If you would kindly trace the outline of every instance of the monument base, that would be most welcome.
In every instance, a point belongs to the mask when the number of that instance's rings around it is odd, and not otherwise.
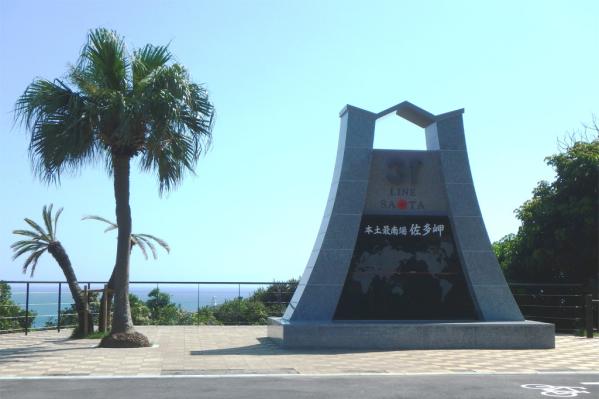
[[[346,321],[324,322],[289,322],[279,318],[269,317],[268,336],[287,348],[389,349],[555,349],[555,336],[553,324],[530,321],[471,322],[411,321]]]

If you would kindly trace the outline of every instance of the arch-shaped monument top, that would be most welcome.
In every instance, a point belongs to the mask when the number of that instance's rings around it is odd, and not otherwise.
[[[525,321],[508,287],[492,250],[479,207],[469,166],[461,109],[436,115],[405,101],[376,114],[347,104],[340,114],[341,122],[336,164],[328,201],[314,248],[296,291],[283,317],[270,319],[269,335],[290,347],[430,348],[452,347],[503,348],[554,347],[553,325]],[[374,150],[373,143],[376,119],[394,113],[424,129],[427,151],[389,150]]]

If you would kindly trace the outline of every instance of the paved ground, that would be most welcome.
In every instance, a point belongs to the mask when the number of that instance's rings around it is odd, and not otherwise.
[[[470,399],[524,399],[554,397],[568,398],[580,396],[585,399],[599,398],[599,375],[562,375],[529,375],[519,374],[515,375],[434,375],[398,376],[391,375],[369,376],[330,376],[324,377],[293,375],[273,377],[237,377],[223,378],[213,377],[195,378],[191,377],[175,378],[161,377],[133,379],[129,378],[113,379],[100,379],[0,380],[0,399],[45,399],[52,398],[71,399],[142,398],[187,399],[207,398],[211,399],[252,398],[267,399],[296,398],[391,399],[451,398]]]
[[[0,378],[28,376],[92,376],[129,375],[133,376],[243,374],[377,374],[384,373],[401,374],[424,373],[530,373],[564,371],[575,372],[599,372],[599,340],[568,336],[557,336],[555,350],[442,350],[368,351],[352,352],[336,350],[328,351],[284,350],[266,338],[266,326],[233,327],[211,326],[149,326],[139,328],[156,346],[151,348],[129,349],[117,349],[95,348],[99,340],[68,340],[70,331],[57,331],[34,332],[27,336],[20,334],[0,335]]]

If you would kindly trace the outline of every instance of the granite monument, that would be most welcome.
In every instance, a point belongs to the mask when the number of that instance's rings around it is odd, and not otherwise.
[[[434,115],[408,102],[403,102],[380,113],[374,113],[348,105],[342,110],[337,159],[327,205],[314,248],[297,289],[282,318],[269,318],[268,334],[286,347],[379,349],[476,348],[554,348],[554,325],[524,320],[504,278],[492,249],[480,211],[470,170],[461,110]],[[424,129],[427,151],[372,149],[376,119],[394,113]]]

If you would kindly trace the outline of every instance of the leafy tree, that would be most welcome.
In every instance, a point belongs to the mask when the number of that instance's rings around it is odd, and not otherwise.
[[[14,253],[13,260],[21,256],[27,254],[28,256],[23,265],[23,274],[30,270],[30,275],[33,276],[39,259],[45,252],[50,253],[61,269],[64,275],[74,300],[76,309],[78,316],[78,327],[75,334],[76,336],[82,334],[86,313],[88,316],[88,324],[93,330],[93,324],[88,305],[84,298],[70,260],[62,244],[57,238],[57,224],[63,208],[59,209],[53,217],[52,213],[53,206],[52,204],[48,207],[44,206],[42,212],[45,228],[28,218],[23,219],[32,229],[30,230],[14,230],[13,234],[27,237],[27,239],[17,241],[10,246]]]
[[[147,325],[152,324],[150,318],[150,310],[144,302],[140,298],[133,294],[129,294],[130,305],[131,307],[132,318],[135,325]]]
[[[110,347],[149,346],[147,338],[134,330],[129,301],[129,258],[132,223],[129,201],[131,160],[137,156],[142,170],[156,172],[158,179],[160,193],[173,189],[180,183],[186,170],[192,171],[200,155],[211,136],[213,107],[204,88],[192,82],[186,68],[172,61],[172,56],[167,46],[148,45],[128,53],[122,38],[113,31],[100,28],[90,32],[77,64],[70,68],[65,80],[38,79],[29,85],[15,105],[16,115],[31,133],[30,152],[36,174],[44,181],[57,183],[65,170],[77,170],[86,164],[102,159],[113,177],[118,233],[115,267],[115,292],[114,315],[111,333],[101,341],[101,346]]]
[[[207,325],[222,325],[223,323],[215,317],[213,307],[209,306],[205,306],[201,308],[200,307],[199,311],[193,314],[192,324]]]
[[[493,250],[496,256],[504,274],[508,274],[508,266],[514,262],[515,253],[517,249],[517,236],[514,234],[508,234],[492,244]]]
[[[237,299],[226,301],[214,309],[214,316],[216,319],[224,324],[266,324],[269,313],[264,303],[256,300],[251,300],[240,298]]]
[[[155,324],[162,325],[183,325],[192,323],[192,316],[190,313],[183,310],[180,305],[173,303],[169,294],[161,292],[157,287],[148,294],[149,299],[146,302],[146,306],[149,308],[151,321]]]
[[[0,333],[7,331],[29,328],[32,326],[36,316],[37,316],[36,312],[29,311],[27,324],[25,319],[26,313],[25,309],[23,309],[12,300],[11,288],[9,284],[4,282],[0,281]]]
[[[584,283],[596,286],[599,261],[598,251],[599,231],[598,215],[599,187],[599,137],[588,141],[581,140],[573,142],[560,153],[546,158],[547,163],[554,168],[557,176],[554,182],[541,181],[533,191],[533,197],[516,210],[516,215],[522,224],[517,234],[505,237],[494,245],[498,259],[507,272],[507,276],[511,281],[534,282],[561,282]]]
[[[265,288],[260,288],[253,293],[249,299],[254,301],[258,301],[264,304],[267,310],[269,316],[280,316],[283,314],[295,291],[299,282],[297,279],[291,279],[287,281],[288,282],[272,284]]]
[[[148,259],[148,252],[147,247],[151,251],[153,258],[157,260],[157,252],[155,244],[161,247],[170,253],[170,247],[166,241],[155,236],[147,234],[140,234],[132,233],[130,251],[132,251],[135,247],[139,248],[146,260]],[[110,231],[117,230],[118,228],[117,224],[105,218],[94,215],[83,216],[82,220],[96,220],[108,224],[108,226],[104,231],[105,233]],[[107,309],[110,309],[112,305],[112,295],[111,293],[114,288],[115,270],[114,268],[111,276],[106,286],[109,290],[106,298],[107,302]],[[100,310],[99,319],[99,331],[103,331],[104,319],[110,315],[104,315],[104,309],[103,306]],[[135,318],[132,314],[133,322],[135,324],[141,324],[136,322]],[[103,293],[101,300],[103,302],[105,298]],[[106,325],[110,325],[109,321]],[[129,297],[131,298],[131,293]]]

